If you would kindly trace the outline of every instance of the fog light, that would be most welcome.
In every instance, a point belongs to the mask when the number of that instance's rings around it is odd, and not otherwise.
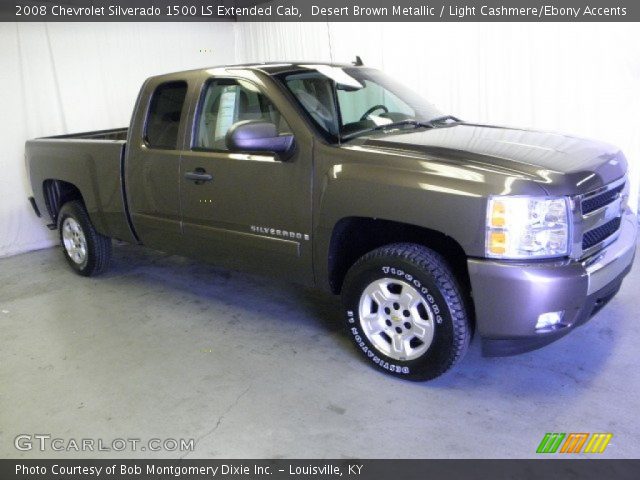
[[[539,315],[536,325],[536,330],[551,330],[562,325],[560,325],[564,316],[564,311],[558,311],[554,312],[547,312]]]

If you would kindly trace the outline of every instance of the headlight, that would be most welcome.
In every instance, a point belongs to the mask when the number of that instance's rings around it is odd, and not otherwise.
[[[489,198],[487,216],[486,253],[487,257],[512,259],[533,258],[544,258],[566,256],[569,252],[568,198],[544,198],[512,196],[495,196]]]

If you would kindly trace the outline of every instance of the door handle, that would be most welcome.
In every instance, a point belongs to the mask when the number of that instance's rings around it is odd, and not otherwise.
[[[206,173],[205,169],[201,168],[196,168],[194,171],[185,173],[184,177],[188,180],[194,181],[197,185],[212,181],[214,177],[210,174]]]

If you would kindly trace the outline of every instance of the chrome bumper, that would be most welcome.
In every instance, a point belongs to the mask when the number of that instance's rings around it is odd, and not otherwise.
[[[623,216],[618,238],[603,249],[592,256],[581,261],[567,260],[560,262],[516,263],[481,259],[467,259],[476,314],[476,327],[483,340],[483,354],[488,355],[511,355],[539,348],[559,338],[587,320],[617,293],[623,279],[631,268],[636,251],[637,217],[628,208]],[[541,332],[535,328],[539,316],[544,312],[565,311],[563,321],[557,330]]]

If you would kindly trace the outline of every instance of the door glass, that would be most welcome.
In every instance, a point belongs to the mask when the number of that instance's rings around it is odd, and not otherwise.
[[[268,98],[264,95],[251,83],[240,80],[223,79],[210,82],[207,87],[201,102],[199,118],[197,120],[197,131],[193,148],[203,150],[228,150],[225,140],[226,134],[234,123],[249,120],[266,121],[274,124],[279,134],[289,133],[290,129],[286,121]]]
[[[178,135],[180,121],[187,90],[187,82],[178,81],[163,84],[156,88],[153,94],[148,113],[145,128],[145,139],[148,146],[152,148],[169,149],[177,149]]]

